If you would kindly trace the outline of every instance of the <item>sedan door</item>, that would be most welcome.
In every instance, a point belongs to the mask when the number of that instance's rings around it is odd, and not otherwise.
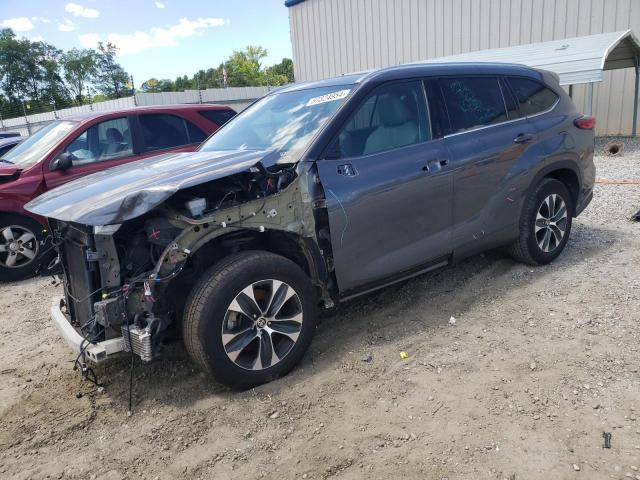
[[[70,154],[72,159],[72,166],[66,170],[56,169],[53,164],[55,158],[49,166],[45,166],[44,176],[47,189],[55,188],[76,178],[141,158],[134,149],[132,141],[130,116],[121,116],[123,117],[112,118],[93,124],[68,142],[56,157],[59,158],[61,154],[66,153]]]
[[[332,154],[316,163],[326,197],[335,267],[339,288],[342,293],[366,289],[422,270],[435,263],[442,263],[451,250],[452,200],[453,185],[444,140],[433,136],[423,83],[418,80],[384,84],[373,90],[357,108],[328,149]]]

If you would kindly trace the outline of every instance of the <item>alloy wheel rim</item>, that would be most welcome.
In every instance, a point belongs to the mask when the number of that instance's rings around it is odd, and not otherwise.
[[[34,233],[24,227],[16,225],[9,225],[11,226],[0,227],[0,266],[8,268],[21,268],[31,263],[38,254],[39,244]]]
[[[282,361],[291,351],[297,342],[300,335],[303,321],[302,302],[297,292],[287,283],[273,279],[266,279],[251,284],[238,293],[226,310],[222,326],[222,343],[226,354],[233,363],[243,369],[257,371],[272,367]]]
[[[568,222],[568,214],[566,204],[563,198],[557,194],[550,194],[541,203],[537,211],[535,223],[535,235],[536,241],[539,247],[543,252],[548,253],[552,252],[558,248],[562,241],[565,235]]]

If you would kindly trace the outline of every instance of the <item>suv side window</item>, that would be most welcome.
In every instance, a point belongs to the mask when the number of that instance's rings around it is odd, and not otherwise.
[[[115,159],[133,155],[133,151],[130,130],[129,119],[125,117],[108,120],[98,123],[90,127],[77,137],[65,148],[65,152],[73,154],[73,164],[74,166]]]
[[[541,83],[531,79],[515,77],[509,77],[508,82],[520,106],[520,111],[523,116],[527,116],[542,112],[548,109],[556,102],[558,98],[557,94],[545,86]]]
[[[510,120],[519,118],[525,115],[520,113],[518,105],[512,92],[504,77],[500,79],[500,84],[507,109],[508,117]]]
[[[431,124],[432,134],[434,138],[440,138],[446,135],[450,129],[449,121],[444,103],[440,86],[437,79],[428,79],[424,81],[426,90],[430,124]]]
[[[198,127],[184,119],[175,115],[169,114],[140,114],[139,119],[144,145],[143,150],[147,152],[157,150],[173,148],[200,142],[207,137]]]
[[[508,119],[504,101],[497,77],[458,77],[456,78],[441,78],[440,81],[453,133],[477,127],[501,123]]]
[[[330,149],[334,152],[339,152],[339,158],[369,155],[389,150],[423,142],[431,138],[431,131],[422,81],[407,82],[386,84],[376,88],[360,105],[343,127],[337,138],[338,145]]]

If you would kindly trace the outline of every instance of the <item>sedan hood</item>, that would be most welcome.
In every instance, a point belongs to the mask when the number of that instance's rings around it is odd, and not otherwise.
[[[38,215],[63,221],[95,226],[121,223],[146,213],[180,190],[244,171],[262,162],[266,168],[276,163],[280,156],[271,151],[205,151],[162,155],[126,164],[96,173],[65,184],[38,197],[24,207],[29,211]]]

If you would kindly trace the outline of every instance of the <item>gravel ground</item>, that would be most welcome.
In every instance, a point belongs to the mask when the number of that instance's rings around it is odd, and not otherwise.
[[[640,207],[640,185],[599,184],[591,207],[576,221],[566,252],[552,265],[531,269],[494,252],[480,255],[457,265],[383,290],[324,314],[312,347],[301,366],[286,378],[247,392],[233,392],[215,384],[194,368],[179,345],[170,346],[162,360],[135,368],[135,414],[127,418],[128,359],[119,359],[96,370],[106,389],[101,393],[72,370],[72,356],[48,322],[48,306],[61,289],[42,279],[0,286],[0,478],[165,479],[287,478],[524,479],[640,478],[639,359],[640,311],[640,224],[628,220]],[[626,140],[623,157],[597,157],[598,179],[640,181],[640,147]],[[603,448],[603,432],[612,433],[611,449]],[[609,139],[598,139],[599,153]]]

